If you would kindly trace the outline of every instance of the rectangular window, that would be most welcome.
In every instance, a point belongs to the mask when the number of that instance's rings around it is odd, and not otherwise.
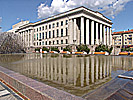
[[[68,40],[66,38],[66,44],[68,44]]]
[[[49,41],[49,45],[51,45],[51,41]]]
[[[61,26],[63,26],[63,21],[61,21]]]
[[[66,26],[68,24],[68,20],[66,20]]]
[[[44,45],[44,41],[42,41],[42,45]]]
[[[40,44],[41,46],[41,41]]]
[[[39,33],[40,35],[40,40],[41,38],[41,33]]]
[[[45,29],[47,29],[47,25],[46,24]]]
[[[49,38],[51,38],[51,31],[49,31]]]
[[[54,29],[55,25],[53,22],[53,27]]]
[[[49,29],[51,29],[51,24],[49,24]]]
[[[55,37],[54,30],[53,31],[53,39]]]
[[[59,27],[59,22],[57,22],[57,27]]]
[[[37,45],[38,47],[38,43],[37,41]]]
[[[54,44],[55,40],[54,42],[53,40],[53,46]]]
[[[41,34],[43,35],[42,37],[44,40],[44,32]]]
[[[38,33],[38,29],[37,27],[37,31]]]
[[[59,30],[57,28],[57,37],[59,37]]]
[[[42,26],[42,30],[44,30],[44,26]]]
[[[63,29],[61,29],[61,37],[63,37]]]
[[[46,35],[46,40],[47,38],[47,31],[45,37]]]
[[[59,41],[57,39],[57,44],[59,44]]]
[[[66,28],[66,37],[68,34],[68,28]]]
[[[39,28],[40,30],[41,32],[41,27]]]
[[[35,39],[35,33],[34,35],[34,41]]]
[[[38,39],[38,32],[37,34],[37,41]]]
[[[46,40],[45,45],[47,45],[47,41]]]
[[[63,44],[63,40],[61,40],[61,44]]]

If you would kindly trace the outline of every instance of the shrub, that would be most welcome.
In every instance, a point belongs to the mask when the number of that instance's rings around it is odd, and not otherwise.
[[[40,53],[40,48],[35,48],[35,51],[39,51]]]
[[[43,46],[42,51],[45,51],[49,52],[49,49],[45,47],[44,48]]]
[[[99,46],[95,48],[95,52],[99,52],[103,51],[104,52],[108,52],[110,55],[111,51],[112,53],[113,47],[110,47],[110,48],[107,46],[103,45],[99,45]]]
[[[80,45],[76,47],[78,52],[83,52],[84,51],[88,53],[90,52],[90,49],[86,46],[88,45]]]
[[[57,51],[59,54],[59,49],[55,47],[51,47],[51,51]]]
[[[72,47],[70,46],[66,46],[66,48],[63,48],[63,51],[67,51],[72,52]]]

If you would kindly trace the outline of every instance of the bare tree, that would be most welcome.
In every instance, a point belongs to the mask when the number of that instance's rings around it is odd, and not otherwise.
[[[5,33],[1,33],[0,36],[0,53],[4,54],[11,53],[24,53],[25,51],[25,44],[22,40],[21,36],[17,34],[15,34],[11,32],[3,32]]]

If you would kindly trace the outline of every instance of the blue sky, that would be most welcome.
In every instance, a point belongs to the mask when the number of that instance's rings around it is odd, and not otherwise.
[[[97,10],[101,12],[110,19],[111,19],[114,24],[113,25],[112,29],[116,29],[114,31],[124,30],[131,29],[133,28],[133,9],[132,4],[133,6],[133,0],[83,0],[85,1],[77,0],[37,0],[0,0],[0,18],[2,18],[2,20],[0,23],[0,27],[2,27],[2,31],[7,31],[12,28],[10,27],[14,24],[18,23],[21,19],[26,20],[30,20],[30,22],[35,22],[39,20],[58,13],[74,8],[80,6],[84,6],[90,9]],[[102,9],[99,9],[100,8]]]

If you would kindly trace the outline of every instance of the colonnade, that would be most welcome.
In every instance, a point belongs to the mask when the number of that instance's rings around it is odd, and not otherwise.
[[[70,44],[74,43],[72,42],[78,40],[80,41],[80,44],[93,45],[100,45],[98,44],[103,43],[105,45],[112,45],[112,34],[111,27],[102,23],[97,22],[93,20],[83,17],[79,17],[81,18],[75,18],[69,20],[70,22]],[[76,36],[78,35],[77,30],[76,26],[77,28],[77,26],[81,28],[79,28],[80,32],[80,37]],[[78,20],[80,19],[80,25],[77,24],[77,20]]]
[[[20,32],[19,33],[22,38],[22,41],[24,42],[24,46],[25,44],[27,48],[28,47],[33,46],[33,29],[27,29],[27,30]]]

